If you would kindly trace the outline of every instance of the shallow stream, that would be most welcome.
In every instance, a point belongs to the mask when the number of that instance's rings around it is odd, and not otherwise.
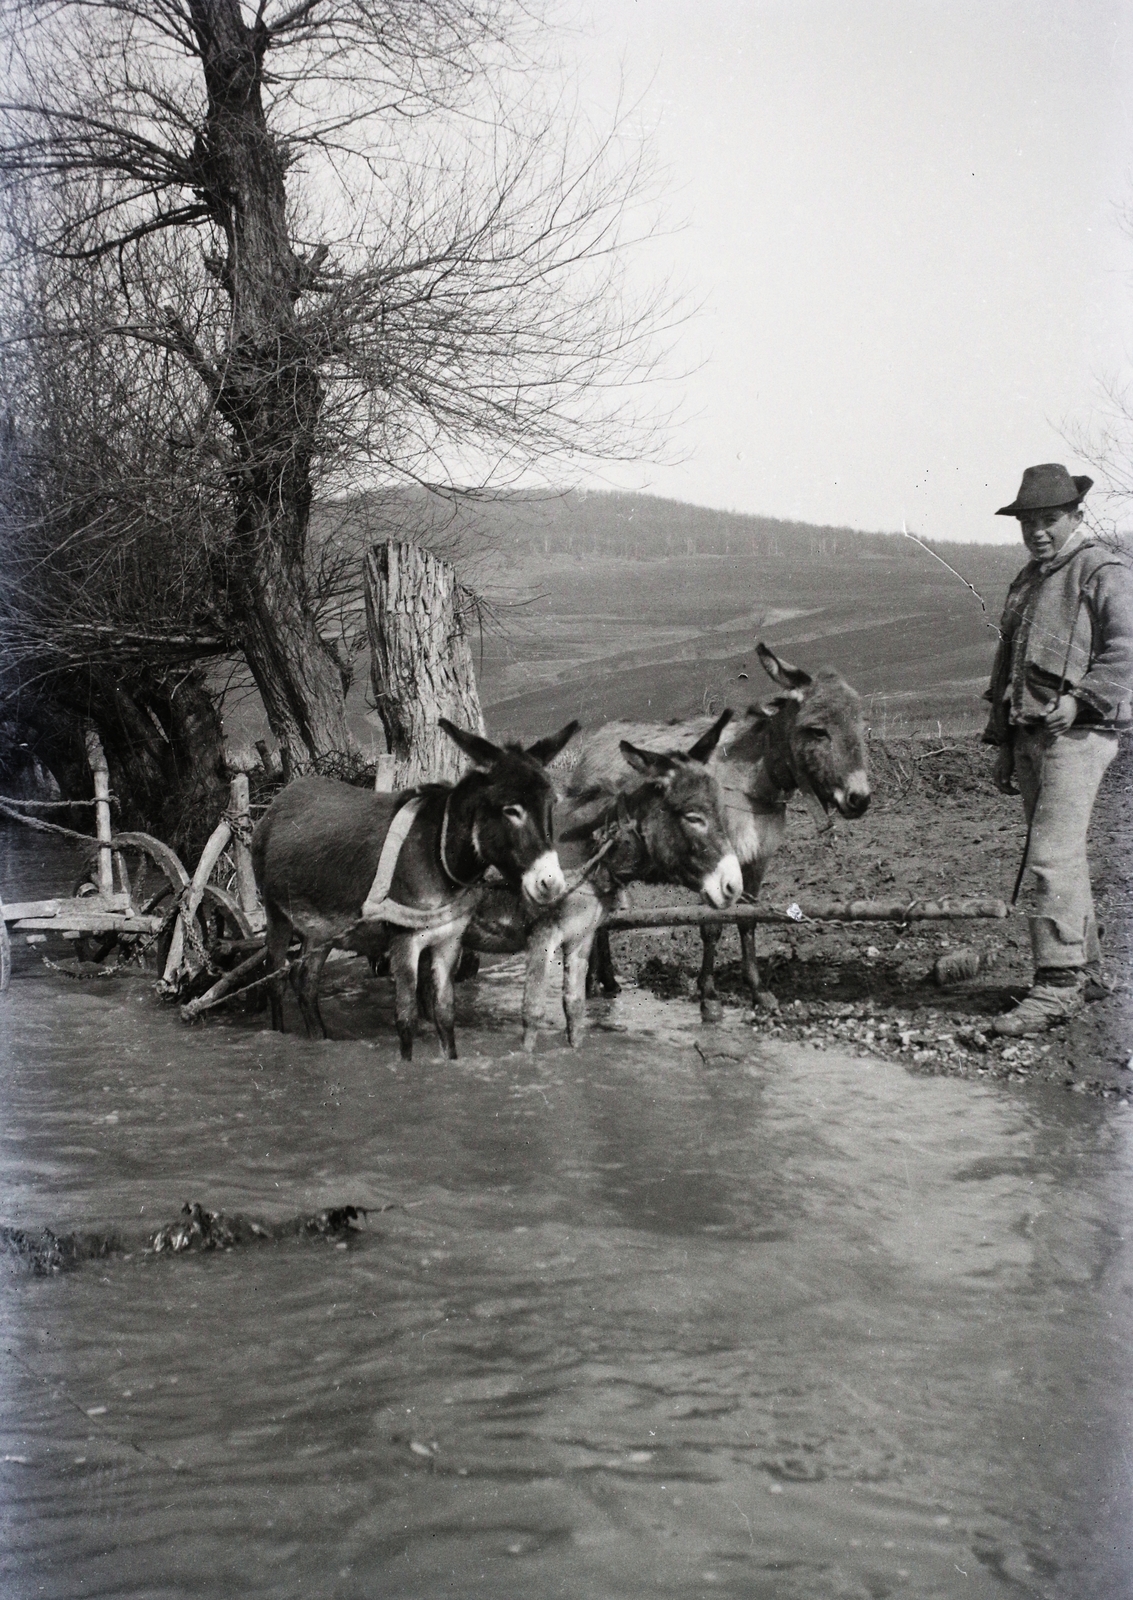
[[[1117,1597],[1132,1594],[1133,1112],[1062,1093],[921,1077],[865,1056],[755,1043],[738,1016],[703,1030],[693,1008],[632,992],[593,1008],[593,1032],[581,1053],[567,1051],[557,1024],[534,1059],[517,1052],[518,962],[502,961],[458,993],[459,1062],[443,1063],[426,1033],[410,1065],[397,1059],[388,987],[355,962],[331,968],[330,1043],[270,1035],[261,1016],[225,1015],[188,1029],[138,975],[78,982],[42,967],[42,947],[18,952],[16,980],[0,1004],[0,1222],[25,1228],[117,1230],[128,1252],[44,1279],[14,1270],[2,1281],[0,1592],[7,1596],[597,1597]],[[273,1221],[352,1202],[371,1214],[347,1245],[320,1238],[180,1257],[145,1252],[144,1239],[188,1201]],[[20,895],[48,890],[23,861]]]

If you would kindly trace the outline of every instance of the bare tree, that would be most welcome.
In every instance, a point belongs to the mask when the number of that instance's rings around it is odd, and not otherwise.
[[[69,794],[88,787],[83,736],[88,718],[100,726],[124,825],[145,827],[190,852],[211,825],[224,788],[219,772],[223,733],[214,697],[196,663],[231,647],[224,611],[224,482],[177,445],[186,395],[161,372],[169,356],[147,347],[125,368],[120,342],[102,336],[108,294],[104,263],[50,263],[32,256],[20,278],[21,302],[9,295],[5,308],[8,330],[70,329],[67,339],[17,338],[4,352],[0,376],[7,404],[0,461],[0,744],[24,748],[58,776]]]
[[[549,456],[621,453],[640,441],[633,386],[647,373],[659,304],[628,305],[619,284],[627,211],[642,174],[615,134],[596,138],[557,104],[541,105],[529,47],[537,31],[519,0],[260,0],[255,8],[235,0],[11,0],[3,7],[9,50],[0,168],[35,221],[27,241],[56,260],[97,264],[119,287],[113,314],[85,331],[49,314],[34,335],[50,343],[92,336],[125,373],[172,388],[180,417],[167,438],[205,471],[210,511],[206,566],[219,632],[238,640],[293,769],[321,765],[351,749],[343,708],[349,665],[324,633],[308,528],[313,494],[382,481],[509,483]]]

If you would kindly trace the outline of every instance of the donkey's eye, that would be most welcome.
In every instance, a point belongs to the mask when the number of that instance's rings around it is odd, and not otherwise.
[[[826,728],[816,726],[812,727],[805,727],[800,730],[807,738],[818,741],[830,739],[830,733]]]
[[[691,827],[702,830],[707,828],[707,821],[703,814],[694,812],[688,812],[683,815],[683,820]]]
[[[526,809],[520,805],[512,804],[503,806],[503,815],[510,821],[518,825],[523,823],[526,818]]]

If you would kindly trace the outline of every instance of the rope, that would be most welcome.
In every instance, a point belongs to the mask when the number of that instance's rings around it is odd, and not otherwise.
[[[100,803],[96,798],[52,801],[40,801],[15,797],[0,796],[0,801],[7,805],[25,807],[31,809],[65,809],[74,806],[94,806]],[[117,803],[117,797],[110,794],[107,798]]]
[[[101,842],[96,837],[81,833],[41,819],[23,815],[19,812],[11,809],[8,803],[0,799],[0,814],[25,825],[37,831],[54,833],[80,842],[87,845],[97,845]]]

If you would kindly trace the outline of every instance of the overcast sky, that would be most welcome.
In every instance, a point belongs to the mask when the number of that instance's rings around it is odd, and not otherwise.
[[[680,339],[676,360],[698,370],[681,385],[685,415],[674,436],[679,464],[607,471],[604,481],[711,506],[869,528],[908,528],[938,539],[1016,537],[1016,525],[992,513],[1014,495],[1024,465],[1055,459],[1088,471],[1059,430],[1088,422],[1102,380],[1126,368],[1133,349],[1133,240],[1121,229],[1121,208],[1133,209],[1133,12],[1118,0],[582,0],[591,6],[565,53],[577,56],[581,91],[594,108],[613,101],[621,74],[664,176],[671,217],[684,228],[640,257],[643,272],[668,263],[702,309]]]

